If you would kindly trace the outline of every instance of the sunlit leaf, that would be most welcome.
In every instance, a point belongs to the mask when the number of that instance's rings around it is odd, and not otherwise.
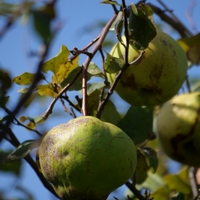
[[[141,9],[141,7],[136,8],[136,7],[132,2],[130,11],[129,28],[129,40],[130,44],[134,46],[135,48],[139,50],[143,50],[148,47],[149,42],[156,36],[156,30],[154,25],[150,19],[149,18],[150,12],[149,10],[151,9],[150,6],[147,10],[147,8],[149,6],[145,5],[146,7],[145,9]],[[143,11],[148,10],[148,13],[146,13]]]
[[[5,163],[5,161],[7,157],[11,152],[12,151],[0,151],[0,163],[1,161],[0,168],[0,172],[6,173],[4,172],[12,173],[17,176],[20,176],[21,168],[21,164],[22,164],[21,160],[17,160],[13,162],[7,163]]]
[[[19,85],[28,85],[32,84],[33,80],[34,80],[35,74],[26,72],[20,75],[21,76],[17,76],[13,79],[13,83],[14,82]],[[40,81],[42,79],[45,79],[43,75],[41,75],[40,77]]]
[[[165,184],[162,177],[156,173],[152,174],[151,172],[148,172],[148,176],[144,183],[142,183],[142,185],[143,187],[148,189],[152,191],[152,193],[159,189],[160,187],[165,186]]]
[[[153,200],[169,200],[170,194],[170,192],[169,187],[168,189],[165,185],[164,187],[161,187],[155,191],[155,192],[151,194],[150,198],[153,198]]]
[[[188,59],[194,64],[198,65],[200,62],[200,33],[196,35],[188,38],[183,38],[178,40],[178,42],[181,46],[183,49],[187,54]]]
[[[131,106],[124,117],[118,124],[118,125],[123,131],[127,133],[132,140],[133,140],[136,145],[140,144],[149,138],[152,133],[153,126],[152,128],[153,120],[153,110],[135,106]]]
[[[60,90],[62,89],[58,87],[60,86],[57,86],[56,84],[56,86],[51,83],[43,85],[39,85],[36,87],[36,91],[37,90],[39,95],[44,96],[42,95],[49,96],[55,98]]]
[[[30,89],[26,88],[22,88],[18,90],[18,92],[23,94],[28,93],[26,92]]]
[[[54,75],[52,78],[52,82],[55,83],[61,83],[69,76],[70,72],[71,72],[76,68],[78,67],[78,63],[79,57],[77,57],[71,61],[66,62],[61,64],[59,69]]]
[[[115,73],[122,69],[124,65],[124,63],[125,63],[123,59],[117,58],[114,57],[107,53],[106,54],[106,59],[105,64],[104,68],[105,66],[105,71],[108,73]]]
[[[184,194],[189,194],[191,193],[191,189],[190,185],[186,183],[182,180],[181,180],[179,176],[175,174],[167,174],[167,175],[163,177],[164,181],[168,186],[171,190],[174,190],[178,192],[182,192]]]
[[[62,46],[59,52],[56,56],[44,63],[42,67],[42,71],[46,73],[49,71],[52,71],[54,74],[57,73],[62,63],[63,64],[68,62],[68,58],[70,54],[69,50],[68,49],[65,45],[62,45]]]
[[[119,11],[116,18],[112,24],[110,28],[110,30],[114,31],[115,30],[115,26],[123,19],[123,11]]]
[[[185,195],[182,193],[178,193],[174,195],[173,196],[171,199],[172,200],[186,200]]]
[[[120,4],[116,1],[108,0],[104,0],[99,3],[106,4],[117,5],[121,6],[121,4]]]
[[[35,149],[38,145],[39,144],[34,141],[36,140],[28,140],[26,141],[21,144],[13,151],[7,156],[6,161],[7,162],[13,161],[16,160],[23,158],[29,154],[34,147]]]

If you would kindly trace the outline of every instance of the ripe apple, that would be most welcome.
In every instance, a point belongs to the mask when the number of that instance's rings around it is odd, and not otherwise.
[[[48,132],[43,139],[39,149],[39,160],[42,172],[46,179],[51,182],[56,192],[61,199],[76,199],[81,200],[85,199],[90,200],[101,200],[106,199],[110,192],[111,192],[126,182],[131,177],[135,170],[137,159],[135,146],[131,139],[119,128],[112,124],[104,122],[94,117],[88,116],[83,116],[72,120],[65,124],[61,124],[55,127]]]
[[[117,85],[116,90],[120,97],[130,104],[138,106],[147,105],[152,106],[161,104],[165,102],[175,95],[178,91],[182,85],[186,77],[187,67],[188,67],[186,55],[183,50],[176,41],[167,34],[161,31],[162,30],[157,30],[157,34],[155,38],[150,42],[148,48],[144,49],[144,54],[138,62],[129,66],[123,74]],[[125,49],[123,45],[119,41],[112,49],[110,54],[114,57],[124,59]],[[130,43],[129,48],[129,53],[128,59],[129,63],[133,62],[140,55],[140,51],[134,49],[134,48]],[[112,84],[115,79],[116,73],[108,74],[107,73],[108,79]],[[126,44],[125,37],[122,38],[124,44]]]
[[[183,94],[176,96],[170,101],[166,103],[159,113],[156,120],[155,130],[158,137],[158,139],[163,150],[168,156],[177,161],[186,165],[200,167],[200,92],[194,92],[196,93]]]

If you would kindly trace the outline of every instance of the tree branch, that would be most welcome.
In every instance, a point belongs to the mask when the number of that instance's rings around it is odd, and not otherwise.
[[[83,95],[82,102],[82,112],[85,117],[87,114],[87,69],[89,65],[89,64],[94,56],[101,46],[109,30],[109,29],[116,18],[117,16],[117,14],[115,14],[106,25],[103,29],[96,44],[90,53],[91,53],[90,56],[87,56],[86,60],[83,64],[82,79],[82,91]]]

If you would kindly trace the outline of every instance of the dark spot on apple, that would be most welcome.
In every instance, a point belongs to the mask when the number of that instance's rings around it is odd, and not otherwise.
[[[130,76],[125,76],[120,82],[124,88],[129,88],[131,90],[137,90],[137,85],[135,81],[135,76],[132,74],[128,75]]]

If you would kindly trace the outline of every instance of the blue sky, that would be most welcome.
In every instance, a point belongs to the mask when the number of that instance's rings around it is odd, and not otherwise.
[[[95,25],[96,22],[101,21],[107,22],[113,15],[113,11],[111,6],[98,3],[101,1],[93,0],[89,0],[85,1],[81,0],[75,0],[71,1],[63,0],[58,0],[56,6],[58,17],[57,22],[62,24],[62,27],[53,42],[47,60],[57,54],[62,44],[66,45],[70,49],[76,47],[80,49],[84,47],[97,36],[101,30],[99,29],[92,31],[83,31],[83,28],[91,24]],[[30,50],[38,51],[40,48],[40,41],[35,34],[29,24],[27,25],[22,25],[19,19],[6,34],[0,42],[0,66],[11,71],[11,76],[12,78],[26,71],[29,72],[34,72],[38,60],[26,56]],[[23,162],[22,177],[19,181],[12,177],[14,176],[0,174],[1,178],[0,189],[5,187],[8,195],[7,198],[21,195],[21,193],[15,190],[15,185],[19,185],[23,186],[33,194],[36,200],[52,199],[53,200],[54,198],[43,186],[33,171],[26,162]],[[191,30],[191,27],[186,15],[189,6],[192,1],[188,0],[177,1],[171,0],[162,0],[169,8],[173,10],[175,15]],[[55,110],[58,111],[56,120],[48,119],[44,126],[41,126],[41,131],[46,131],[58,124],[66,122],[72,118],[62,111],[62,107],[57,104]],[[28,109],[24,111],[23,115],[30,116],[34,116],[41,115],[47,109],[48,104],[41,102],[37,104],[34,104],[34,108]],[[28,132],[22,128],[13,126],[14,131],[21,142],[35,137],[34,133]],[[17,92],[21,87],[14,85],[9,93],[11,97],[8,107],[12,110],[18,100],[19,96]],[[193,13],[193,17],[198,30],[200,30],[200,13],[199,15],[200,6],[199,1]],[[194,67],[189,72],[190,77],[199,77],[200,75],[198,67]],[[172,31],[169,26],[164,26],[164,31],[168,32],[173,38],[178,39],[179,35]],[[0,144],[0,148],[11,148],[11,145],[4,141]],[[101,66],[101,58],[97,55],[93,60],[97,65]],[[80,65],[85,61],[85,56],[80,57]],[[159,6],[158,1],[154,0],[150,0],[151,3]],[[127,108],[127,104],[118,105],[119,108]],[[136,1],[127,0],[126,2],[128,6],[131,2],[136,3]],[[0,17],[0,27],[2,27],[4,20]],[[155,16],[155,22],[159,22],[159,18]],[[0,118],[3,114],[0,109]],[[19,2],[13,0],[11,2]]]

